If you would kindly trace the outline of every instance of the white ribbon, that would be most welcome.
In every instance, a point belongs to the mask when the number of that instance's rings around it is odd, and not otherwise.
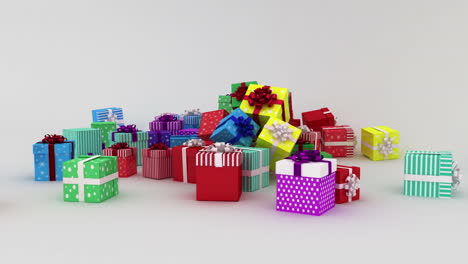
[[[259,152],[260,160],[259,168],[254,170],[242,170],[242,176],[246,176],[250,177],[254,176],[259,175],[259,179],[260,189],[263,187],[263,176],[262,174],[268,171],[269,171],[269,165],[263,166],[263,151],[255,148],[243,147],[236,147],[240,149],[245,149]]]
[[[302,126],[296,127],[301,130],[302,130],[302,133],[308,133],[314,131],[312,130],[307,126],[305,125],[300,125]]]
[[[349,170],[349,175],[345,180],[346,182],[342,184],[336,184],[336,189],[343,189],[347,190],[346,195],[348,198],[348,202],[352,202],[352,198],[357,195],[357,190],[361,189],[360,188],[360,179],[353,172],[352,168],[345,168]],[[344,167],[339,167],[342,168]]]
[[[355,146],[355,142],[354,140],[352,141],[343,141],[327,142],[323,142],[323,145],[326,146],[350,146],[354,147]]]
[[[184,114],[185,116],[196,115],[201,115],[200,109],[198,108],[196,109],[192,109],[184,110]]]
[[[409,181],[427,182],[442,183],[453,183],[453,180],[452,176],[437,176],[421,175],[405,174],[404,176],[404,180]]]
[[[108,111],[108,115],[106,121],[107,122],[117,122],[118,120],[117,116],[114,113],[112,109],[107,109]]]
[[[458,188],[461,182],[461,180],[463,176],[461,173],[461,169],[459,167],[457,162],[453,161],[452,166],[452,179],[453,177],[452,185],[452,189],[455,190]]]
[[[183,143],[183,146],[190,147],[200,147],[205,146],[205,141],[201,139],[191,139]]]
[[[190,148],[188,147],[183,147],[182,150],[182,168],[183,178],[183,182],[186,183],[188,182],[187,162],[187,148]]]
[[[268,129],[271,133],[274,139],[274,143],[273,141],[272,146],[270,149],[270,154],[271,152],[270,158],[272,158],[273,157],[277,147],[280,143],[285,142],[289,140],[294,141],[294,137],[292,135],[293,131],[288,123],[278,123],[278,121],[274,121],[272,125],[265,125],[264,128]]]
[[[235,149],[231,144],[223,142],[217,142],[213,144],[204,148],[204,151],[210,152],[223,153],[234,152],[235,150]]]

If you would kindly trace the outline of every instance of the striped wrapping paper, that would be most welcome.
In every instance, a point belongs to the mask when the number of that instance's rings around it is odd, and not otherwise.
[[[156,116],[154,120],[149,123],[149,129],[152,131],[168,131],[173,135],[177,135],[179,130],[183,129],[183,120],[180,120],[178,116],[176,115],[179,120],[174,121],[164,122],[157,121],[157,119],[161,116]]]
[[[115,131],[116,131],[117,123],[115,122],[94,122],[92,123],[91,124],[91,128],[96,128],[101,130],[102,132],[102,141],[104,145],[102,146],[106,147],[110,147],[110,141],[109,134]]]
[[[186,129],[193,128],[197,128],[197,130],[200,126],[201,118],[202,117],[201,114],[199,115],[184,115],[183,118],[183,128]]]
[[[322,128],[322,137],[321,142],[322,146],[322,150],[328,152],[334,157],[350,157],[354,155],[355,142],[355,135],[353,129],[349,126],[327,126]]]
[[[130,133],[115,133],[114,136],[114,141],[112,141],[112,132],[110,135],[111,140],[111,144],[113,144],[121,142],[126,143],[131,147],[136,147],[137,149],[137,163],[138,165],[142,165],[142,156],[141,151],[146,148],[148,148],[148,133],[145,131],[138,131],[137,134],[137,141],[132,141],[132,134]]]
[[[265,148],[258,148],[239,146],[235,146],[235,147],[243,150],[242,167],[242,192],[254,192],[258,190],[269,186],[269,167],[270,159],[269,154],[269,149]]]
[[[93,122],[116,122],[120,127],[120,125],[124,125],[124,121],[123,108],[111,107],[109,108],[108,108],[92,110]]]
[[[154,150],[150,149],[142,149],[143,161],[143,176],[147,178],[158,179],[171,178],[173,177],[172,160],[172,150],[170,149],[165,150],[157,149]]]
[[[137,173],[137,165],[136,161],[137,157],[137,149],[134,147],[129,147],[131,148],[117,149],[107,148],[103,150],[103,156],[116,156],[118,163],[118,177],[129,177]]]
[[[102,132],[100,129],[92,128],[76,128],[74,129],[63,129],[63,136],[67,138],[69,142],[70,141],[74,141],[74,158],[82,155],[87,155],[91,153],[94,155],[102,155]]]

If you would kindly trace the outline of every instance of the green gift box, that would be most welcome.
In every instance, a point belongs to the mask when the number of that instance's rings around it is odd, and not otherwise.
[[[70,141],[74,141],[74,157],[77,157],[81,155],[88,155],[90,152],[93,155],[102,155],[102,130],[95,128],[75,128],[73,129],[63,129],[63,136]]]
[[[68,161],[63,162],[63,195],[64,201],[71,202],[77,202],[100,203],[118,194],[118,181],[117,156],[89,156],[85,155]]]
[[[252,84],[256,84],[257,86],[258,82],[256,81],[250,81],[252,82],[247,82],[237,83],[231,84],[231,90],[234,95],[237,92],[241,93],[241,94],[246,92],[249,85]],[[234,96],[232,99],[232,107],[234,108],[238,108],[240,105],[243,99],[243,97],[241,100],[237,100]]]
[[[242,167],[242,192],[254,192],[258,190],[269,186],[269,176],[270,152],[268,148],[259,148],[240,146],[235,145],[235,147],[243,150]]]
[[[100,129],[102,133],[102,141],[104,145],[105,148],[107,148],[111,146],[109,134],[117,130],[116,129],[117,123],[115,122],[92,122],[91,124],[91,128],[93,128]]]
[[[222,110],[223,109],[230,113],[234,110],[232,106],[232,97],[229,95],[220,95],[218,98],[218,110]]]
[[[146,148],[148,148],[148,132],[144,131],[138,131],[133,133],[113,132],[110,134],[110,138],[111,144],[120,143],[120,142],[125,143],[126,143],[131,147],[136,147],[137,149],[137,163],[140,167],[142,164],[142,150]]]
[[[302,150],[311,150],[311,151],[315,150],[315,144],[311,143],[306,143],[302,144]],[[297,144],[297,142],[293,149],[292,153],[294,153],[300,150],[301,148],[300,149],[300,144]]]

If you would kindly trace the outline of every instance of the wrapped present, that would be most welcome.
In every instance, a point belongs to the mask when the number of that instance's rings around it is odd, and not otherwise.
[[[68,140],[64,137],[60,135],[45,135],[41,142],[38,142],[33,145],[33,150],[35,166],[35,181],[62,181],[62,163],[73,158],[74,142]]]
[[[164,115],[156,116],[154,120],[149,123],[149,127],[151,131],[170,131],[171,135],[177,135],[178,131],[182,129],[183,129],[183,120],[181,120],[179,115],[174,114],[162,114]]]
[[[137,147],[129,147],[127,143],[116,143],[110,147],[103,150],[103,156],[116,156],[118,163],[118,177],[129,177],[135,175],[137,172]]]
[[[171,133],[168,131],[148,131],[148,147],[149,147],[154,144],[161,143],[163,143],[167,145],[167,146],[171,146],[171,140],[170,142],[171,137]]]
[[[204,149],[205,141],[200,139],[192,139],[185,142],[181,145],[172,148],[172,165],[173,171],[174,181],[177,181],[187,183],[196,183],[196,155],[198,151]]]
[[[145,131],[141,131],[137,129],[135,125],[128,125],[126,126],[122,126],[118,128],[116,132],[111,133],[111,144],[120,143],[127,143],[131,147],[137,147],[137,165],[142,165],[142,156],[141,151],[148,147],[148,133]]]
[[[256,147],[270,148],[270,169],[274,170],[276,161],[278,161],[287,157],[290,156],[296,142],[300,136],[301,130],[285,122],[275,118],[271,118],[265,125],[257,139],[256,143]]]
[[[437,198],[451,198],[454,190],[456,190],[460,183],[461,177],[461,173],[457,163],[454,161],[453,154],[447,151],[409,151],[405,154],[404,173],[404,194],[408,196],[413,196]]]
[[[299,119],[290,119],[289,124],[291,124],[293,126],[297,127],[301,126],[301,120]]]
[[[243,153],[242,164],[242,192],[254,192],[258,190],[269,186],[269,163],[270,165],[269,149],[265,148],[257,148],[241,146],[235,146],[235,148],[242,149]]]
[[[118,126],[124,125],[124,121],[123,108],[111,107],[110,108],[106,108],[102,109],[92,110],[93,122],[116,122]]]
[[[258,124],[254,121],[246,114],[238,108],[226,117],[222,119],[215,130],[211,135],[210,139],[215,142],[225,142],[231,144],[236,144],[244,146],[250,146],[254,138],[257,134],[260,128]]]
[[[325,159],[321,156],[319,151],[305,151],[296,153],[289,158],[277,162],[276,167],[277,188],[276,203],[276,210],[281,211],[319,216],[331,209],[335,206],[335,191],[336,159]]]
[[[302,118],[303,124],[307,126],[311,129],[315,131],[320,131],[322,126],[335,126],[336,122],[335,117],[328,108],[323,108],[316,110],[302,113]]]
[[[334,157],[352,157],[354,154],[354,150],[356,143],[356,139],[355,134],[353,130],[350,126],[324,126],[321,131],[322,135],[321,144],[323,150],[329,153]]]
[[[239,201],[242,191],[242,150],[234,148],[232,145],[223,143],[216,143],[198,152],[196,155],[196,198],[200,201]]]
[[[224,110],[230,113],[234,110],[232,106],[232,99],[230,95],[219,95],[218,98],[218,110]]]
[[[265,125],[270,118],[275,118],[280,119],[288,123],[290,119],[289,97],[289,93],[288,89],[284,88],[275,87],[259,85],[250,85],[239,108],[247,114],[262,127]]]
[[[352,166],[344,166],[338,165],[336,173],[336,179],[335,202],[337,204],[349,203],[360,199],[360,167]]]
[[[202,114],[199,109],[193,109],[189,110],[185,110],[183,116],[182,115],[183,121],[183,127],[184,129],[188,129],[192,128],[197,129],[201,126],[200,125]]]
[[[237,83],[231,84],[231,92],[230,97],[232,97],[232,105],[233,109],[235,109],[239,107],[244,99],[246,93],[248,89],[249,85],[253,84],[258,85],[258,82],[254,81],[250,81],[252,82],[247,82]]]
[[[321,150],[320,144],[321,134],[320,132],[313,131],[308,128],[309,127],[302,125],[297,128],[301,130],[301,134],[299,138],[294,147],[293,152],[301,151],[306,150]]]
[[[159,143],[153,145],[149,148],[142,150],[143,160],[143,177],[155,179],[159,179],[157,180],[173,177],[172,158],[172,150],[163,143]]]
[[[362,154],[375,161],[391,159],[398,159],[400,152],[399,147],[400,135],[399,131],[390,128],[386,126],[378,126],[376,127],[372,127],[362,128],[361,135],[361,150]]]
[[[74,129],[63,129],[63,136],[69,140],[74,142],[74,158],[82,155],[87,155],[92,152],[94,155],[98,155],[102,154],[102,130],[95,128],[76,128]]]
[[[212,134],[215,130],[217,126],[223,118],[227,116],[229,114],[224,110],[215,110],[217,111],[212,111],[203,113],[202,116],[201,124],[200,125],[199,136],[201,139],[208,140]]]
[[[117,195],[119,191],[118,184],[117,161],[117,157],[113,156],[80,156],[72,160],[67,161],[63,163],[63,187],[64,201],[73,202],[78,202],[99,203]]]
[[[117,126],[116,122],[95,122],[91,123],[91,128],[101,129],[102,147],[103,149],[112,145],[110,142],[110,135],[111,133],[116,131],[117,127]]]
[[[181,146],[185,142],[192,139],[198,139],[199,137],[198,138],[199,129],[192,128],[190,129],[186,129],[180,130],[178,135],[172,135],[170,138],[170,147]]]

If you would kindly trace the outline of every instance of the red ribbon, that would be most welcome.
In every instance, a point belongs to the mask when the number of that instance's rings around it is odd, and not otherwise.
[[[237,99],[235,100],[241,101],[243,100],[248,88],[248,87],[245,82],[242,82],[241,84],[234,93],[230,94],[231,97],[235,97]]]
[[[264,105],[271,107],[276,104],[282,105],[282,120],[284,121],[286,120],[285,115],[284,101],[277,99],[277,94],[274,94],[270,86],[265,86],[256,89],[247,96],[244,96],[244,100],[247,100],[250,105],[255,107],[253,114],[253,119],[259,124],[259,114],[262,109]]]
[[[54,135],[46,134],[42,140],[42,143],[44,143],[48,144],[48,148],[49,178],[50,181],[56,181],[55,154],[55,149],[54,144],[64,143],[67,139],[61,135],[52,134]]]
[[[119,142],[121,143],[117,143],[111,146],[110,148],[115,149],[113,150],[125,149],[129,148],[129,145],[128,144],[124,142]]]
[[[67,140],[64,136],[60,135],[52,134],[54,135],[46,134],[42,140],[42,143],[47,143],[52,144],[59,143],[63,143]]]
[[[164,143],[157,143],[152,145],[148,148],[150,149],[153,150],[167,150],[168,148],[166,144]]]

